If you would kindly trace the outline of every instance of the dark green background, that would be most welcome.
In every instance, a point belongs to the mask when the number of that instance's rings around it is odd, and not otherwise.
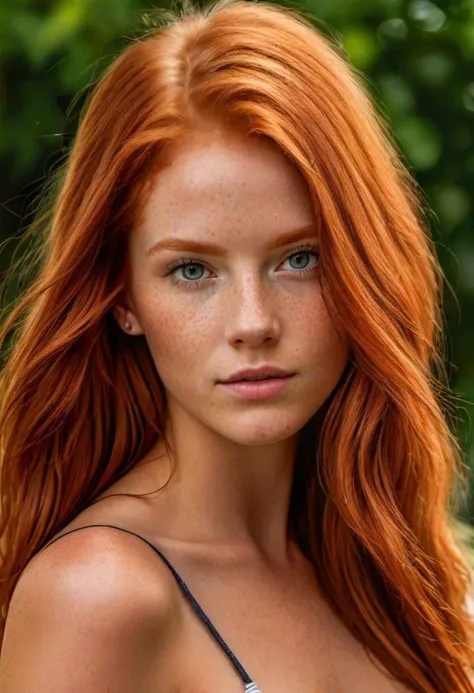
[[[308,0],[295,6],[310,14],[324,32],[341,44],[367,84],[380,109],[390,123],[407,164],[421,186],[431,211],[430,221],[439,256],[448,281],[457,297],[457,302],[449,290],[445,291],[448,361],[447,370],[453,390],[460,398],[456,430],[470,465],[474,470],[474,435],[469,424],[473,414],[474,384],[474,256],[472,192],[474,185],[474,0],[453,0],[437,4],[424,0]],[[150,27],[152,5],[134,0],[0,0],[0,242],[0,270],[3,274],[12,261],[16,240],[4,241],[23,232],[31,221],[44,178],[63,160],[77,126],[79,110],[90,85],[127,42],[129,38]],[[465,508],[466,519],[474,516],[474,501]]]

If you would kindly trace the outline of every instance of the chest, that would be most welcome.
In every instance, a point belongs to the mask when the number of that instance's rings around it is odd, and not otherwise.
[[[315,587],[297,582],[293,585],[267,581],[265,585],[229,578],[227,584],[206,580],[206,586],[195,579],[193,593],[220,635],[262,693],[400,693],[407,690],[389,679],[382,666],[373,663],[357,640],[349,633],[325,603]],[[173,693],[208,693],[212,690],[228,693],[244,693],[244,683],[224,650],[211,634],[184,597],[181,629],[170,662],[173,672]]]

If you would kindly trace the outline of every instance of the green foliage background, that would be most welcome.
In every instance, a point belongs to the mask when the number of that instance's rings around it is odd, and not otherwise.
[[[428,205],[432,208],[431,227],[445,275],[458,300],[446,290],[445,309],[447,327],[448,373],[454,392],[463,400],[456,425],[469,464],[474,470],[474,437],[470,423],[474,408],[474,230],[472,194],[474,183],[474,0],[453,0],[435,3],[428,0],[304,0],[290,4],[315,19],[317,26],[344,47],[350,60],[363,77],[383,115],[388,119],[407,164],[424,191]],[[77,126],[79,111],[89,86],[136,32],[149,27],[152,5],[141,0],[0,0],[0,243],[0,273],[6,271],[12,260],[17,240],[3,241],[24,231],[30,220],[43,180],[64,158]],[[464,511],[467,519],[474,515],[474,502]]]

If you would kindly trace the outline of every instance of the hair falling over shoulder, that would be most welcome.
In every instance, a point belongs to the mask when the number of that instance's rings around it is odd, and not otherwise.
[[[53,182],[53,194],[28,231],[36,247],[23,262],[35,271],[3,321],[0,340],[3,350],[0,403],[0,599],[3,627],[14,586],[27,562],[58,531],[141,458],[164,431],[165,394],[144,338],[125,336],[110,313],[112,305],[125,286],[127,235],[138,219],[151,183],[189,133],[234,128],[247,135],[271,139],[296,164],[307,182],[320,218],[320,260],[322,276],[335,316],[350,346],[351,362],[325,410],[313,448],[308,444],[289,510],[302,547],[313,562],[320,588],[345,625],[391,673],[411,690],[427,693],[469,693],[474,662],[471,625],[465,602],[471,575],[452,534],[451,511],[465,490],[461,453],[444,415],[450,397],[443,366],[441,297],[443,278],[421,211],[423,199],[360,80],[339,47],[323,36],[302,13],[267,2],[220,0],[201,9],[186,2],[180,10],[157,12],[152,30],[128,46],[109,66],[89,96],[70,154]]]

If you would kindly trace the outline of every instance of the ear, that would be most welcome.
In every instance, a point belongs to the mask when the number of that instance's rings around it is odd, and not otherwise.
[[[111,310],[121,329],[128,335],[137,335],[144,334],[142,327],[132,300],[127,291],[127,293],[123,296],[112,306]]]

